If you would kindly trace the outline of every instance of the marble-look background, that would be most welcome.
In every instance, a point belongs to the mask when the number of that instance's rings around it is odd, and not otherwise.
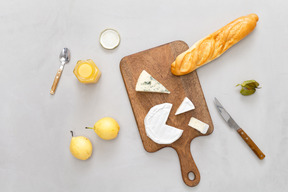
[[[0,126],[0,191],[6,192],[33,191],[126,191],[213,191],[256,192],[287,191],[288,167],[288,92],[287,88],[288,78],[287,54],[288,50],[288,14],[287,9],[288,1],[280,0],[241,0],[237,1],[221,0],[216,1],[208,0],[199,1],[181,0],[148,0],[144,1],[126,0],[118,1],[114,0],[51,0],[47,1],[27,0],[1,0],[0,5],[0,85],[1,89]],[[257,13],[260,19],[254,32],[214,62],[197,70],[215,128],[213,135],[195,139],[191,145],[191,150],[201,174],[201,183],[193,188],[187,187],[182,180],[178,158],[174,150],[167,148],[154,153],[147,153],[143,148],[119,69],[119,62],[123,56],[176,40],[184,40],[190,45],[238,17],[251,13]],[[260,161],[233,130],[228,127],[216,111],[213,102],[215,96],[219,99],[240,125],[263,151],[267,155],[264,160]],[[96,85],[84,85],[79,83],[72,72],[77,60],[92,58],[102,71],[103,75]],[[84,126],[92,126],[96,121],[105,116],[111,116],[118,120],[121,127],[119,137],[112,141],[101,140],[93,131],[85,130]],[[87,136],[93,142],[94,154],[88,161],[84,162],[73,158],[69,151],[71,129],[78,135]],[[49,91],[59,64],[58,55],[63,47],[71,48],[72,60],[65,68],[55,95],[51,96]],[[116,28],[121,36],[121,45],[113,51],[104,50],[99,44],[98,39],[101,31],[107,28]],[[235,85],[249,79],[255,79],[260,82],[262,88],[252,96],[242,97]]]

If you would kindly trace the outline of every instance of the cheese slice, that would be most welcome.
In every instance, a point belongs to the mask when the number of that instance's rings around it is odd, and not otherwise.
[[[209,128],[209,125],[193,117],[190,119],[190,121],[188,125],[193,128],[194,128],[203,134],[206,134]]]
[[[165,93],[170,94],[170,91],[169,91],[160,83],[155,79],[148,73],[144,70],[143,70],[140,75],[137,82],[136,87],[136,91],[141,92],[148,92]]]
[[[168,103],[164,103],[155,106],[150,109],[146,116],[144,120],[145,130],[148,137],[155,142],[159,144],[170,144],[174,142],[180,138],[183,132],[183,130],[167,125],[166,122],[170,113],[172,106],[172,104]]]
[[[195,107],[191,100],[188,99],[190,98],[185,97],[183,101],[177,110],[175,114],[176,115],[180,115],[178,114],[184,113],[191,110],[195,109]]]

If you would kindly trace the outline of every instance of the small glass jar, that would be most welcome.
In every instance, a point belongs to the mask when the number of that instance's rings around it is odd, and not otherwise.
[[[73,72],[79,81],[82,83],[88,84],[89,83],[97,83],[101,75],[101,71],[99,69],[93,61],[94,60],[89,59],[87,60],[79,60],[76,65],[73,71]]]

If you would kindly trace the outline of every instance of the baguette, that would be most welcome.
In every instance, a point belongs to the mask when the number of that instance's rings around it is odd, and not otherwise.
[[[186,51],[180,54],[176,59],[171,65],[171,72],[175,75],[179,76],[181,75],[185,75],[206,64],[222,55],[224,52],[242,39],[255,29],[258,20],[258,16],[255,14],[248,14],[250,15],[240,17],[213,33],[198,41],[194,44]]]

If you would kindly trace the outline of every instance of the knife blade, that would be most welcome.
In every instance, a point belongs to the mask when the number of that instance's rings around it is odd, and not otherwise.
[[[221,104],[215,96],[214,100],[214,104],[215,104],[217,109],[221,116],[230,127],[235,129],[239,134],[241,137],[246,143],[253,151],[261,161],[263,158],[264,160],[265,156],[264,154],[253,141],[245,132],[234,120],[231,116],[225,109]]]

